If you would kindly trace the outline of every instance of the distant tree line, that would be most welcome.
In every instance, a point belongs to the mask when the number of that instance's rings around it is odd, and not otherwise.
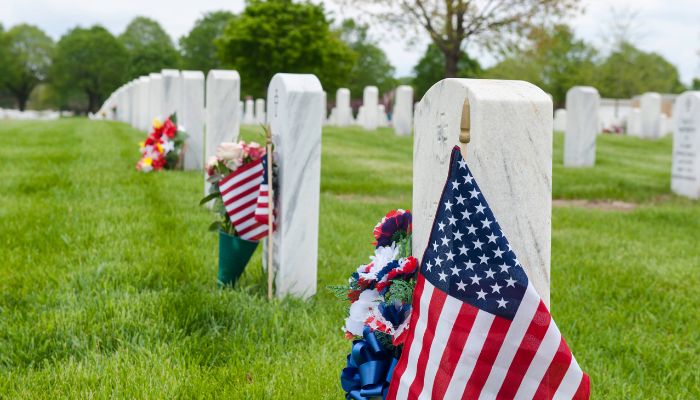
[[[517,7],[503,8],[502,14],[485,14],[483,9],[464,7],[461,0],[445,0],[453,6],[432,10],[433,20],[410,10],[411,1],[402,2],[399,12],[381,14],[386,21],[402,21],[427,30],[430,43],[409,77],[395,79],[395,69],[369,32],[368,24],[354,20],[332,21],[322,5],[286,0],[249,0],[240,15],[221,10],[207,13],[196,21],[191,31],[175,43],[156,21],[146,17],[135,17],[117,37],[100,26],[73,28],[55,42],[38,27],[21,24],[6,30],[0,24],[0,107],[60,108],[84,112],[96,110],[111,92],[127,81],[166,68],[201,70],[206,73],[211,69],[230,68],[238,70],[242,77],[241,95],[264,96],[267,84],[274,73],[281,71],[317,74],[331,100],[339,87],[349,87],[354,97],[360,97],[364,86],[375,85],[384,94],[400,83],[413,84],[418,100],[434,82],[448,76],[529,80],[551,94],[558,105],[562,105],[567,89],[574,85],[593,85],[606,97],[627,97],[647,91],[674,93],[684,90],[676,67],[658,54],[641,51],[632,42],[621,40],[607,55],[575,36],[567,25],[548,23],[540,17],[545,14],[564,15],[575,5],[576,0],[526,0]],[[500,60],[490,68],[485,68],[464,50],[468,40],[478,40]],[[472,29],[465,31],[454,25],[456,20]]]

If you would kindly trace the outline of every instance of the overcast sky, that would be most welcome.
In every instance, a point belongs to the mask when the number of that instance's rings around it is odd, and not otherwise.
[[[119,34],[134,16],[143,15],[156,19],[175,40],[190,30],[195,20],[207,11],[226,9],[236,12],[243,10],[244,0],[120,0],[110,1],[88,0],[0,0],[0,21],[6,28],[19,23],[25,22],[37,25],[56,39],[76,25],[88,26],[94,24],[102,24],[115,34]],[[700,74],[700,0],[614,0],[615,7],[635,10],[638,14],[637,43],[639,48],[660,53],[679,68],[682,80],[687,83]],[[606,24],[610,22],[610,0],[582,0],[586,13],[569,22],[580,37],[599,46],[604,42]],[[396,68],[398,76],[408,75],[424,50],[425,42],[409,47],[394,40],[386,40],[380,44]],[[323,0],[329,10],[333,11],[338,19],[343,16],[332,1]],[[478,55],[482,62],[488,63],[493,61],[486,55]],[[382,28],[376,28],[374,34],[383,37]]]

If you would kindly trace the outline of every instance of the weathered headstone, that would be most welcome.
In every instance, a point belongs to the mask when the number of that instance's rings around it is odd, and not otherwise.
[[[265,107],[265,100],[263,99],[256,99],[255,102],[255,122],[258,124],[265,124],[266,122]]]
[[[396,101],[393,110],[391,121],[397,135],[410,135],[413,128],[413,90],[411,86],[405,85],[401,85],[396,90]]]
[[[567,120],[567,109],[557,109],[554,114],[553,128],[554,132],[565,132],[566,128]]]
[[[378,88],[374,86],[369,86],[364,88],[363,97],[363,117],[361,121],[359,121],[365,130],[376,130],[378,123],[377,111],[378,101]]]
[[[237,71],[231,70],[210,70],[207,75],[206,86],[206,99],[205,161],[216,153],[216,147],[222,142],[234,141],[238,139],[240,124],[238,106],[240,99],[240,77]],[[209,184],[205,181],[205,194],[209,193]]]
[[[700,199],[700,91],[692,91],[684,93],[676,100],[673,111],[674,122],[672,179],[671,186],[674,193],[694,199]]]
[[[549,282],[551,237],[552,143],[552,103],[550,97],[538,87],[523,81],[460,79],[444,79],[431,87],[416,108],[414,138],[413,187],[413,253],[421,258],[427,246],[432,224],[447,175],[452,148],[459,144],[473,176],[478,183],[512,248],[544,302],[549,305]],[[470,134],[470,142],[466,145],[460,142],[461,132]]]
[[[150,84],[149,107],[149,129],[153,119],[158,118],[163,119],[163,76],[159,73],[151,73],[149,75],[151,84]]]
[[[337,90],[336,99],[336,124],[341,127],[351,125],[353,117],[352,110],[350,104],[350,90],[346,88],[341,88]]]
[[[600,97],[597,90],[592,87],[587,87],[577,86],[568,90],[566,97],[566,110],[567,122],[565,134],[564,157],[564,165],[568,167],[588,167],[595,165],[596,140],[599,130],[599,121],[598,123]]]
[[[163,88],[163,94],[162,117],[164,119],[174,113],[178,113],[181,108],[182,96],[181,86],[182,80],[180,71],[172,69],[165,69],[161,71]]]
[[[278,73],[274,75],[268,87],[267,98],[267,115],[275,144],[274,160],[278,169],[278,189],[275,195],[277,229],[273,237],[273,263],[275,274],[276,295],[281,298],[287,294],[307,298],[315,294],[317,286],[318,234],[321,154],[321,135],[323,111],[322,96],[323,88],[315,75]]]
[[[643,94],[640,99],[641,121],[641,137],[646,138],[655,139],[660,137],[661,98],[661,96],[657,93],[649,92]]]
[[[204,143],[204,102],[205,98],[204,89],[204,74],[200,71],[182,71],[181,75],[182,79],[181,88],[182,92],[181,109],[178,114],[178,124],[183,126],[188,136],[184,150],[184,170],[199,170],[203,169],[204,163],[204,151],[203,147]]]

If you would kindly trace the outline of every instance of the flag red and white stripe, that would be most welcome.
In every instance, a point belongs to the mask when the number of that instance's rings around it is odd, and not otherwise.
[[[255,210],[255,217],[258,222],[268,225],[270,224],[269,217],[269,204],[270,200],[268,168],[267,162],[268,162],[267,156],[265,156],[262,161],[263,169],[263,178],[261,182],[257,202],[257,206]],[[274,212],[273,214],[273,224],[274,222]]]
[[[236,231],[241,238],[247,240],[259,240],[266,236],[268,232],[268,224],[262,223],[255,218],[255,212],[258,205],[260,186],[263,180],[264,170],[262,159],[246,164],[224,178],[219,183],[219,189],[221,193],[225,208]]]
[[[581,370],[545,306],[533,288],[529,286],[516,316],[512,321],[495,315],[452,297],[434,286],[420,274],[415,291],[409,332],[402,356],[395,370],[387,399],[589,399],[589,378]]]

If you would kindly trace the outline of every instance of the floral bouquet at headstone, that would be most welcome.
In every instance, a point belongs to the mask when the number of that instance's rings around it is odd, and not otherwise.
[[[348,314],[343,328],[346,338],[353,340],[352,353],[348,355],[347,364],[341,375],[341,384],[349,398],[381,397],[388,388],[388,380],[401,353],[408,329],[416,273],[419,261],[411,255],[412,216],[410,211],[398,209],[390,212],[374,227],[375,249],[370,262],[359,266],[349,279],[347,285],[330,287],[338,297],[349,302]],[[360,373],[368,369],[372,369],[372,373]]]
[[[175,169],[181,167],[182,161],[183,148],[187,135],[182,127],[178,127],[176,114],[174,113],[163,122],[155,118],[153,121],[153,127],[146,140],[140,143],[141,158],[136,165],[137,170],[143,172],[157,171],[163,169]]]

